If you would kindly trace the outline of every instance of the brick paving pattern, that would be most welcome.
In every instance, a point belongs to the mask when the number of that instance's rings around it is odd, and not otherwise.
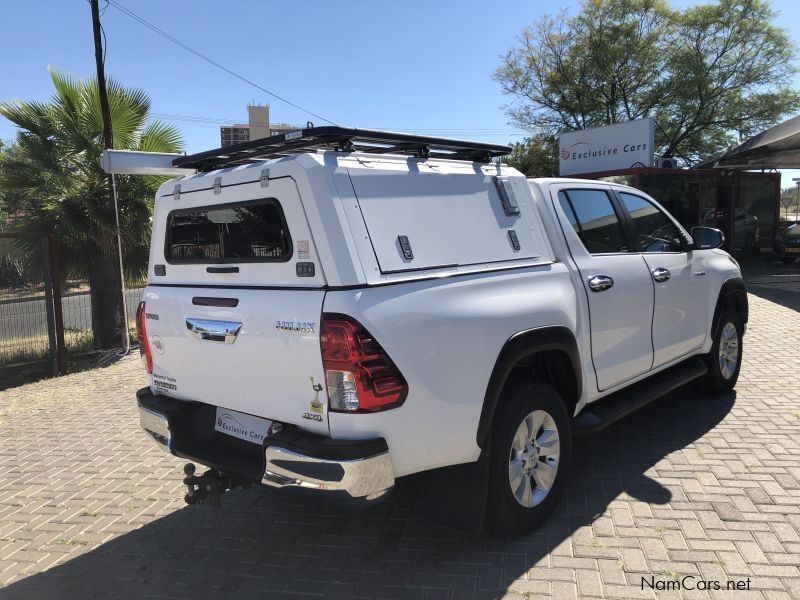
[[[182,505],[181,461],[162,452],[139,431],[133,392],[145,382],[139,358],[128,358],[108,367],[0,392],[0,598],[133,598],[240,599],[281,597],[427,599],[576,597],[589,598],[800,598],[800,413],[798,373],[800,313],[751,295],[751,323],[745,342],[745,362],[736,394],[712,399],[685,387],[600,434],[577,441],[572,480],[559,509],[547,525],[530,535],[506,541],[448,531],[424,519],[423,477],[402,482],[393,501],[359,512],[344,512],[312,498],[280,494],[260,487],[226,494],[220,512]],[[751,582],[749,592],[692,590],[657,592],[642,586],[642,577],[671,582],[686,575],[702,580]]]

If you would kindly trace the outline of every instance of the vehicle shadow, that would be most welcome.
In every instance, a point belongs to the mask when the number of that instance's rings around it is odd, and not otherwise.
[[[264,488],[233,491],[225,497],[220,511],[187,506],[108,542],[65,563],[0,589],[0,598],[32,600],[38,598],[126,598],[153,597],[198,599],[215,598],[279,598],[298,593],[327,598],[500,598],[512,583],[578,530],[604,516],[610,502],[625,493],[630,501],[662,506],[674,499],[673,492],[648,474],[663,458],[692,444],[722,421],[735,402],[735,393],[712,398],[685,386],[605,431],[576,441],[571,481],[557,511],[543,527],[531,534],[505,540],[447,530],[425,520],[426,476],[401,479],[391,500],[359,512],[345,512],[314,497],[281,494]]]
[[[774,259],[761,259],[742,264],[742,273],[748,292],[760,297],[796,311],[800,312],[800,261],[786,264]]]

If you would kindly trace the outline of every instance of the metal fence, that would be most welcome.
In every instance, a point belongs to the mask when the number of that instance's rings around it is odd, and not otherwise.
[[[69,354],[73,355],[100,349],[95,343],[92,331],[92,299],[88,280],[71,278],[66,281],[64,285],[61,303],[63,318],[63,328],[66,348]],[[126,284],[125,301],[129,318],[128,331],[134,330],[134,315],[145,285],[144,280],[128,280]],[[107,318],[120,319],[122,315],[103,315]]]
[[[95,342],[92,330],[92,298],[88,280],[72,277],[62,278],[57,241],[52,237],[2,233],[0,237],[0,368],[3,372],[23,366],[38,365],[51,375],[68,371],[70,360],[101,349]],[[136,280],[127,283],[125,298],[129,316],[128,330],[133,328],[133,316],[144,286],[144,281]],[[121,320],[121,315],[113,315],[112,318]]]

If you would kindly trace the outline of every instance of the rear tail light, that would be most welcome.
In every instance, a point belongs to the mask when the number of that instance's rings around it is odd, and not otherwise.
[[[141,359],[149,374],[153,372],[153,365],[152,356],[146,330],[146,323],[145,302],[141,301],[137,307],[135,320],[137,337],[139,342],[139,348]]]
[[[401,406],[407,396],[408,386],[399,370],[380,345],[366,329],[353,318],[342,314],[328,313],[322,315],[320,342],[330,410],[336,412],[376,412]]]

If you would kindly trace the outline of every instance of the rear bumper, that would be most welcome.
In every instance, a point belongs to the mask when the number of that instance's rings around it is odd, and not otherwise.
[[[360,440],[336,440],[305,432],[287,424],[281,432],[269,436],[262,445],[248,442],[214,431],[215,406],[197,402],[181,401],[161,395],[153,395],[149,388],[142,388],[137,394],[141,426],[161,447],[172,454],[252,481],[279,488],[301,488],[320,491],[328,496],[369,501],[378,499],[390,491],[394,484],[394,476],[387,444],[383,438]]]
[[[773,241],[773,252],[780,257],[796,257],[800,258],[800,245],[795,238],[791,238],[791,240],[788,244],[782,237],[776,237]]]

